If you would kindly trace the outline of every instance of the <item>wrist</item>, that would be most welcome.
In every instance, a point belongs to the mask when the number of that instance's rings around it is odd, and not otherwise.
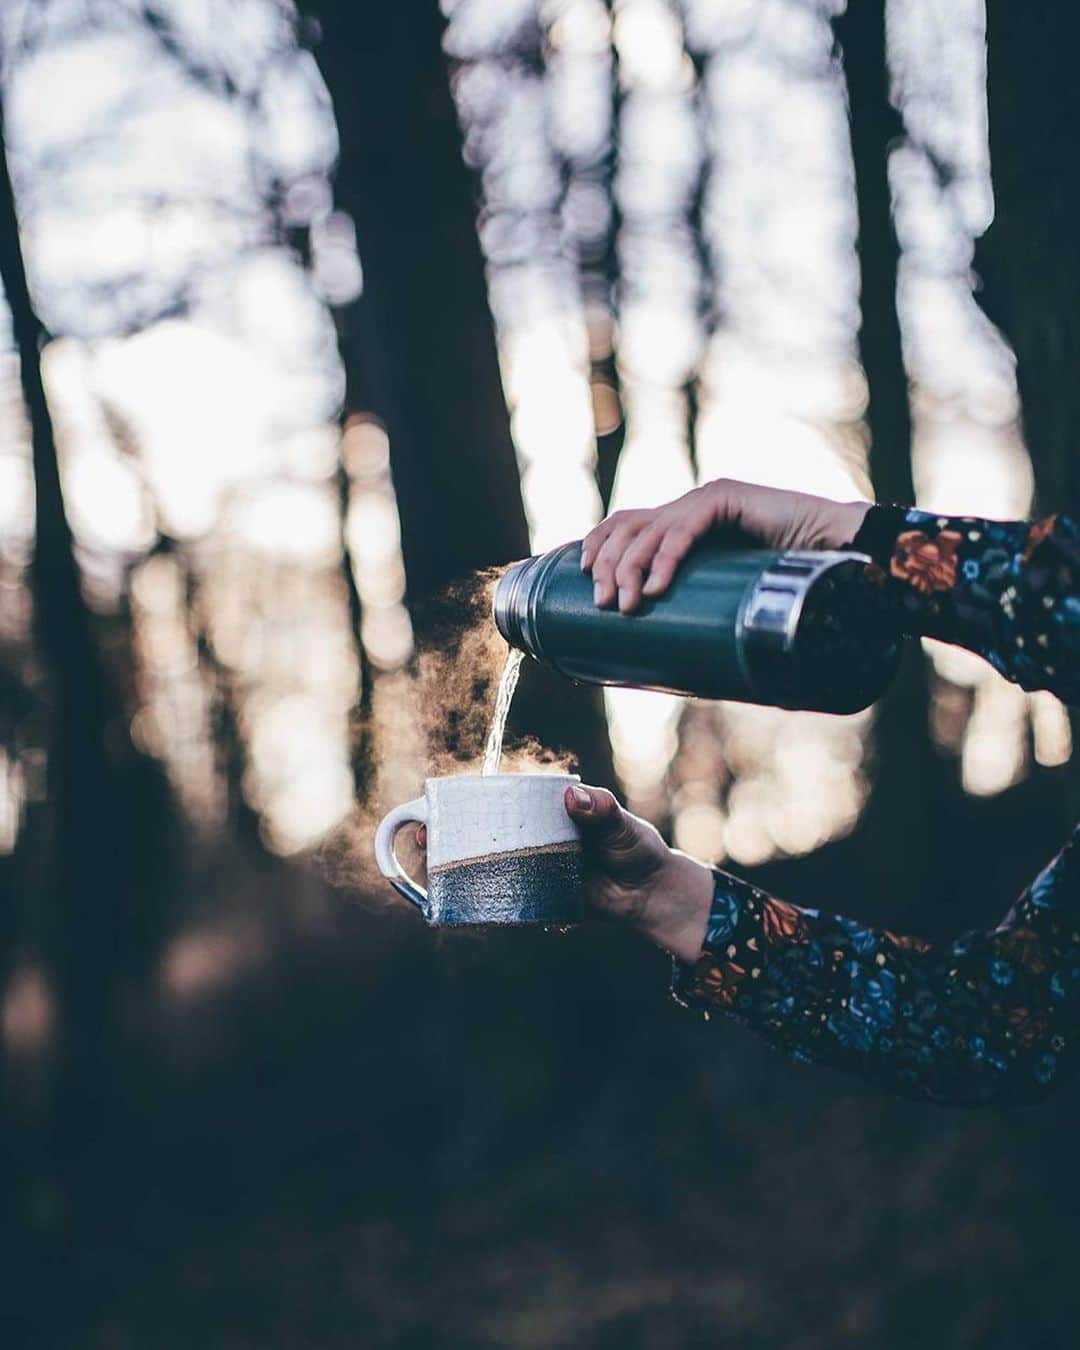
[[[865,501],[843,502],[833,503],[829,512],[826,547],[835,549],[850,545],[858,533],[873,503]]]
[[[714,879],[711,869],[691,857],[676,850],[669,850],[669,856],[654,878],[639,926],[644,935],[681,961],[692,962],[701,954],[712,902]]]

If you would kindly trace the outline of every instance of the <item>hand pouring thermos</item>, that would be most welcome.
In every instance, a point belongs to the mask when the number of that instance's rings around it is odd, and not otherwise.
[[[700,697],[836,713],[852,713],[867,706],[882,693],[897,669],[900,647],[883,622],[883,591],[867,574],[868,557],[850,552],[737,550],[706,541],[685,559],[666,593],[643,600],[631,616],[594,605],[592,577],[580,569],[580,542],[513,564],[497,583],[493,605],[495,623],[507,642],[575,681],[653,689]]]

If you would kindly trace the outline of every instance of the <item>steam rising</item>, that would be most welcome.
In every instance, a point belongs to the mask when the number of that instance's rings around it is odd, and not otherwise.
[[[418,690],[428,745],[428,777],[481,771],[485,747],[494,712],[498,683],[509,649],[491,618],[494,589],[506,568],[490,568],[448,589],[436,601],[425,641],[416,662]],[[513,710],[504,743],[501,772],[571,772],[577,766],[573,757],[547,749],[533,737],[513,733]]]
[[[488,569],[454,585],[426,605],[419,628],[423,642],[415,663],[415,678],[428,752],[427,777],[480,770],[499,677],[508,648],[491,619],[491,604],[495,587],[504,569]]]
[[[374,865],[372,842],[375,830],[384,813],[399,802],[423,794],[423,778],[481,772],[500,677],[509,649],[491,618],[494,589],[505,567],[486,569],[453,585],[418,610],[419,648],[406,677],[411,685],[407,702],[414,724],[401,725],[401,694],[393,701],[398,717],[390,724],[376,717],[375,752],[378,788],[372,800],[358,803],[350,820],[319,851],[320,866],[340,884],[359,888],[400,904]],[[573,756],[548,749],[532,736],[513,732],[513,707],[498,770],[503,773],[574,772],[578,764]],[[400,738],[419,729],[423,750],[415,782],[386,784],[383,771],[401,758]],[[400,830],[395,848],[404,868],[422,884],[424,877],[424,856],[409,829]]]

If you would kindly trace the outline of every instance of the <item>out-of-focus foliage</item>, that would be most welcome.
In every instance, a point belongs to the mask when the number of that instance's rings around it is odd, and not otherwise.
[[[348,715],[359,682],[341,570],[336,412],[344,386],[329,306],[348,304],[360,290],[352,223],[334,210],[328,176],[338,145],[328,97],[292,7],[269,2],[243,5],[6,5],[2,19],[8,145],[18,194],[27,263],[42,320],[59,337],[43,355],[59,438],[66,499],[94,603],[101,610],[131,609],[136,675],[130,709],[136,741],[165,760],[188,811],[205,824],[223,823],[229,773],[264,818],[273,844],[291,849],[320,835],[349,812]],[[244,764],[223,765],[217,727],[224,707]],[[26,497],[9,499],[6,537],[26,535]],[[27,473],[25,445],[14,438],[5,445],[8,474]]]

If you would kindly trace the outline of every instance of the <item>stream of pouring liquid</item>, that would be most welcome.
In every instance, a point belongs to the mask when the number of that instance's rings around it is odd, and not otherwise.
[[[501,759],[503,737],[509,710],[518,681],[524,652],[509,647],[498,688],[492,720],[486,744],[481,775],[486,776],[498,773]]]

